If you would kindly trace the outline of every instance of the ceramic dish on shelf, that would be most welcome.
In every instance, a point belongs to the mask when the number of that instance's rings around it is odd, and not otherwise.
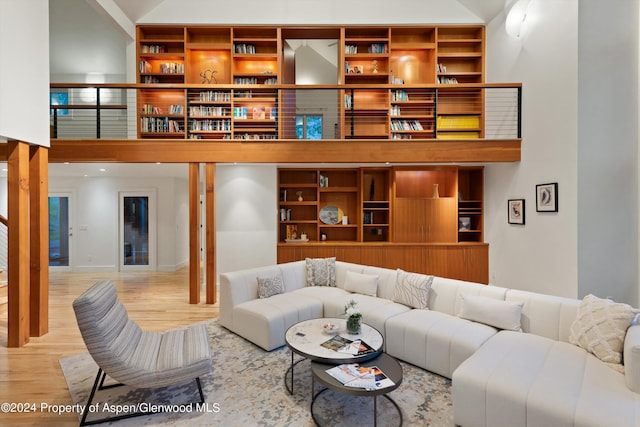
[[[307,239],[285,239],[285,242],[288,243],[300,243],[309,242],[309,241],[308,237]]]
[[[339,224],[342,220],[344,214],[342,210],[338,207],[334,206],[324,206],[320,211],[319,217],[321,222],[328,225],[332,225]]]

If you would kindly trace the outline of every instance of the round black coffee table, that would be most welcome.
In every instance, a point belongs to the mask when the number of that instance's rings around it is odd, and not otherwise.
[[[328,390],[332,390],[341,393],[354,396],[365,396],[373,398],[374,414],[374,426],[377,426],[377,396],[382,395],[391,402],[398,412],[401,426],[403,422],[402,413],[397,403],[390,397],[386,394],[400,387],[403,379],[403,374],[402,367],[396,359],[383,352],[378,356],[365,362],[359,363],[360,366],[377,366],[386,376],[392,380],[394,384],[390,386],[382,388],[370,390],[354,387],[346,386],[326,372],[335,365],[323,363],[316,361],[311,362],[312,380],[312,401],[310,411],[315,424],[320,425],[314,413],[314,405],[319,395]],[[315,393],[315,381],[319,382],[326,387]]]

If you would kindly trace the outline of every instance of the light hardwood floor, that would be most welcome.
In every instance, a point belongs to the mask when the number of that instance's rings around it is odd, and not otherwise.
[[[204,304],[204,291],[200,304],[188,304],[188,268],[175,273],[50,273],[49,333],[43,336],[31,339],[29,344],[21,348],[7,348],[7,304],[0,303],[0,403],[21,404],[35,404],[37,412],[8,413],[0,408],[0,425],[79,425],[76,413],[57,414],[40,412],[41,405],[71,405],[71,398],[59,364],[61,358],[87,352],[77,326],[72,306],[73,300],[96,281],[104,279],[112,279],[118,290],[119,296],[132,318],[138,322],[143,329],[161,330],[218,317],[218,304],[210,305]]]

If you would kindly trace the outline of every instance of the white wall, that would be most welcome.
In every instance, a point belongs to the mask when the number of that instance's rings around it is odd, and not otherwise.
[[[49,141],[49,9],[48,0],[0,0],[0,140],[12,139],[48,147]]]
[[[75,198],[72,208],[73,248],[72,259],[73,271],[118,271],[118,192],[154,189],[156,194],[157,254],[157,271],[173,271],[185,265],[188,259],[188,250],[185,250],[184,234],[188,228],[188,198],[182,195],[188,192],[188,183],[185,179],[156,177],[117,178],[101,177],[74,178],[50,177],[49,184],[49,192],[72,191]]]
[[[532,0],[527,14],[526,25],[519,41],[507,35],[504,28],[505,14],[496,17],[487,27],[487,45],[486,70],[488,82],[523,82],[522,129],[522,162],[487,166],[485,180],[485,239],[490,245],[490,282],[497,285],[558,295],[576,297],[578,293],[577,266],[577,169],[578,47],[578,2],[574,0]],[[557,182],[559,187],[559,213],[537,213],[535,203],[535,184]],[[507,199],[524,198],[526,202],[525,225],[508,225],[507,220]]]
[[[213,2],[209,0],[165,0],[140,19],[138,23],[224,24],[289,24],[293,25],[318,24],[388,24],[404,23],[409,24],[484,23],[477,17],[455,0],[404,0],[400,3],[391,3],[387,1],[363,0],[283,0],[266,3],[262,0],[244,0],[240,6],[237,2]]]
[[[217,274],[252,267],[275,264],[277,260],[277,217],[278,213],[277,198],[277,169],[275,165],[236,165],[218,164],[216,168],[215,185],[216,250]]]
[[[578,165],[578,275],[580,297],[590,293],[638,304],[638,196],[638,1],[619,0],[610,2],[580,1],[579,20],[579,89],[578,126],[579,130]]]

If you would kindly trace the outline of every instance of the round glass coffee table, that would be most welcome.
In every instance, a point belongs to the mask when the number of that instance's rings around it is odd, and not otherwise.
[[[373,425],[377,426],[378,411],[377,398],[380,395],[384,397],[394,406],[398,413],[399,419],[399,425],[403,425],[403,420],[402,413],[398,405],[387,393],[391,392],[399,387],[403,379],[403,374],[402,367],[396,359],[383,352],[378,356],[367,361],[358,364],[362,367],[377,367],[393,384],[385,387],[369,389],[364,388],[347,386],[332,376],[327,371],[335,366],[315,361],[311,362],[312,380],[312,400],[310,409],[313,420],[318,426],[321,424],[314,413],[314,405],[318,397],[324,392],[331,390],[340,393],[353,396],[373,397]],[[317,393],[315,393],[315,381],[319,382],[325,387]]]
[[[294,354],[299,354],[303,358],[328,364],[359,363],[369,360],[378,356],[382,351],[384,341],[381,332],[362,322],[360,334],[353,335],[346,332],[346,318],[318,318],[300,322],[290,327],[285,334],[285,343],[291,350],[291,365],[285,374],[285,384],[289,392],[293,395],[294,373],[294,366],[302,360],[294,363]],[[322,344],[336,337],[340,337],[351,341],[360,340],[368,349],[364,351],[360,354],[353,354],[341,352]],[[322,326],[327,323],[337,324],[339,328],[337,334],[326,334]],[[286,377],[290,372],[291,378],[291,384],[287,384]]]

